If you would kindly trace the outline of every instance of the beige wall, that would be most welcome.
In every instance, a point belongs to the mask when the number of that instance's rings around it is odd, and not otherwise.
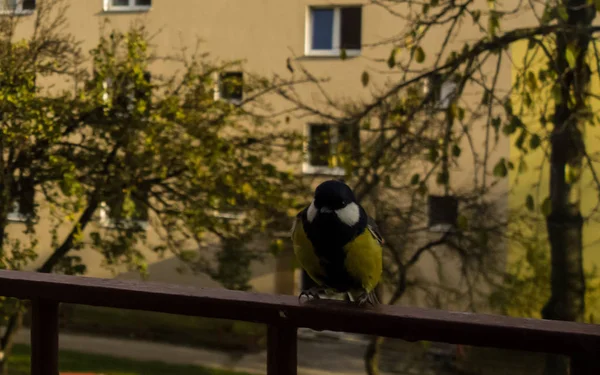
[[[119,13],[103,11],[103,0],[72,0],[66,14],[69,21],[69,31],[82,41],[82,49],[87,52],[96,45],[100,35],[100,27],[106,19],[110,20],[110,27],[125,29],[135,20],[142,20],[151,34],[156,34],[152,41],[160,55],[176,53],[184,46],[193,47],[198,37],[204,41],[201,46],[215,59],[246,59],[245,70],[267,76],[275,74],[288,78],[295,77],[286,68],[286,59],[293,56],[295,64],[301,64],[314,75],[332,79],[325,85],[331,96],[341,99],[367,99],[391,77],[396,80],[400,75],[389,75],[385,60],[389,57],[390,45],[380,46],[373,45],[384,39],[399,33],[404,27],[403,21],[380,7],[370,4],[363,7],[363,42],[365,46],[361,55],[343,61],[338,58],[304,56],[307,9],[309,5],[352,4],[365,4],[370,2],[355,0],[243,0],[200,1],[196,0],[154,0],[152,8],[148,12]],[[291,276],[281,270],[292,261],[289,257],[254,267],[256,277],[253,283],[257,290],[271,292],[282,292],[290,289]],[[207,278],[176,274],[177,260],[171,259],[163,260],[148,252],[152,280],[210,286],[216,284]],[[101,267],[101,255],[88,250],[82,250],[81,254],[87,262],[90,276],[111,277],[113,273]],[[43,234],[49,224],[47,208],[42,202],[41,220],[39,224],[41,260],[45,259],[50,250],[50,237]],[[468,186],[472,181],[472,161],[468,153],[463,153],[464,165],[453,177],[453,185]],[[441,29],[428,36],[426,52],[429,57],[434,55],[446,34],[446,30]],[[305,100],[317,104],[323,100],[314,86],[308,85],[297,89]],[[157,63],[152,66],[153,74],[169,74],[175,69],[170,63]],[[459,46],[479,32],[474,26],[464,25],[465,38],[459,38],[453,43]],[[508,142],[502,142],[490,157],[490,166],[494,160],[508,152]],[[33,16],[23,16],[19,35],[26,36],[31,27]],[[510,65],[503,68],[499,82],[508,88],[510,81]],[[372,84],[367,88],[362,87],[360,76],[365,69],[370,72]],[[308,119],[293,119],[288,126],[297,130],[303,130]],[[483,144],[483,127],[474,130],[475,146]],[[434,263],[426,262],[422,272],[430,274]],[[10,230],[14,233],[22,231],[19,224],[13,224]],[[155,234],[149,233],[149,243],[158,242]],[[481,98],[476,92],[469,96],[475,103]],[[507,190],[504,183],[495,188],[498,193]],[[404,59],[409,55],[404,50],[397,58]],[[125,278],[138,277],[130,273],[119,276]],[[276,105],[282,107],[288,104],[275,100]],[[66,236],[66,226],[60,236]],[[490,70],[492,66],[486,65],[482,68]],[[463,149],[468,149],[466,138]]]

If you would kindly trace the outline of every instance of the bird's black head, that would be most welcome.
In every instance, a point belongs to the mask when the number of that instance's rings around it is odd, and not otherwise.
[[[356,199],[353,192],[350,187],[343,182],[338,180],[329,180],[320,184],[316,189],[314,199],[314,205],[317,210],[325,209],[336,210],[346,207],[349,203],[355,203]]]

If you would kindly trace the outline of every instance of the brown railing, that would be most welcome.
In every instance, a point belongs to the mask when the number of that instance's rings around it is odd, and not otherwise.
[[[424,340],[508,349],[562,354],[572,357],[572,375],[600,375],[600,325],[530,319],[522,319],[500,316],[389,306],[380,306],[376,308],[363,308],[337,301],[319,301],[300,304],[295,296],[268,295],[215,289],[200,289],[181,286],[13,271],[0,271],[0,295],[32,300],[32,321],[31,334],[32,352],[31,375],[58,375],[58,307],[60,302],[239,320],[268,324],[267,375],[296,375],[297,362],[296,355],[297,327],[303,327],[395,337],[411,341]]]

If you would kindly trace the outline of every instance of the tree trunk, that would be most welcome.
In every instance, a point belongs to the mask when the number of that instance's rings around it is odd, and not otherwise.
[[[542,318],[547,319],[573,321],[583,321],[585,309],[585,285],[582,249],[582,233],[583,221],[580,210],[580,177],[585,155],[585,146],[583,136],[587,114],[586,91],[589,85],[590,73],[586,60],[590,38],[589,33],[577,31],[576,27],[588,27],[595,16],[595,7],[584,0],[564,0],[563,4],[568,10],[566,25],[570,29],[556,34],[556,57],[555,64],[560,84],[560,96],[556,99],[553,128],[551,136],[550,187],[551,213],[547,216],[547,228],[551,251],[551,296],[542,310]],[[563,375],[568,373],[568,360],[564,357],[548,354],[545,369],[545,375]],[[575,51],[575,61],[569,61],[568,54]]]
[[[10,356],[14,343],[14,335],[22,325],[23,313],[19,305],[18,307],[18,311],[14,314],[10,316],[7,323],[6,330],[0,342],[0,348],[2,352],[2,357],[0,360],[0,375],[8,375],[8,359]]]

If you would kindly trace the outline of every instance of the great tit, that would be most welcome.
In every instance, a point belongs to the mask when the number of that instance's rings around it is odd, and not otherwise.
[[[347,293],[351,301],[356,301],[360,306],[369,301],[373,306],[378,302],[374,290],[380,280],[382,272],[382,238],[374,222],[357,201],[351,188],[342,181],[329,180],[322,183],[316,188],[313,200],[310,205],[297,214],[291,233],[295,255],[301,266],[318,286],[301,292],[300,297],[319,298],[319,292],[333,291],[340,293]]]

